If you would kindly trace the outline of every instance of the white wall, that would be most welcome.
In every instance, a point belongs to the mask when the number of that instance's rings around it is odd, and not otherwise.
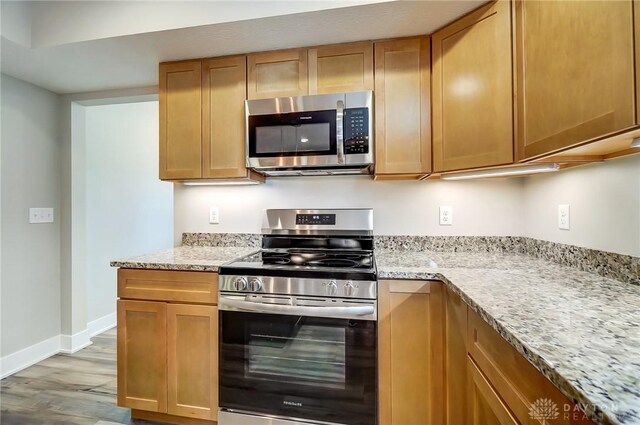
[[[273,178],[262,186],[175,186],[175,244],[180,244],[181,232],[260,232],[262,210],[268,208],[325,207],[373,207],[377,234],[416,235],[499,235],[524,236],[640,257],[640,154],[550,174],[518,178],[451,182],[437,181],[374,182],[366,177]],[[557,229],[557,204],[571,204],[571,230]],[[438,226],[438,209],[439,205],[452,205],[454,212],[453,226]],[[220,207],[220,225],[208,224],[208,206]]]
[[[108,266],[111,260],[165,249],[172,246],[173,208],[173,189],[171,183],[161,182],[158,178],[158,104],[156,101],[85,107],[86,179],[86,264],[87,320],[90,322],[114,313],[116,309],[116,270]]]
[[[448,182],[440,181],[374,181],[367,177],[318,177],[269,179],[266,184],[258,186],[189,186],[175,185],[175,242],[179,245],[181,232],[230,232],[235,233],[260,231],[263,210],[269,208],[306,208],[369,207],[374,208],[374,221],[377,235],[521,235],[524,224],[521,206],[523,202],[522,178]],[[453,226],[438,226],[438,208],[441,204],[453,206]],[[220,224],[212,225],[208,223],[209,206],[217,206],[220,210]]]
[[[60,98],[53,93],[3,74],[1,78],[2,89],[1,98],[1,148],[2,246],[1,287],[2,345],[0,354],[3,356],[59,335],[60,331],[60,218],[61,145],[59,134],[59,118]],[[54,207],[55,223],[41,224],[28,224],[28,207]]]
[[[640,256],[640,155],[636,155],[559,172],[552,175],[540,175],[527,178],[524,186],[526,219],[524,233],[534,238],[631,255]],[[570,204],[570,230],[559,230],[557,226],[557,210],[559,204]]]

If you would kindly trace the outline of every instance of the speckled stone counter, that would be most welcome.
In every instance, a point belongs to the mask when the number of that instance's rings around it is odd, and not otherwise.
[[[442,280],[548,378],[566,395],[591,414],[596,422],[608,424],[640,424],[640,287],[521,254],[394,251],[377,250],[376,255],[379,279],[433,279]]]
[[[220,266],[233,260],[242,257],[258,250],[256,247],[213,247],[191,246],[182,246],[151,254],[110,262],[111,267],[146,269],[175,270],[206,271],[213,272],[217,272]]]
[[[630,283],[637,281],[637,257],[630,257],[630,266],[621,268],[624,272],[618,273],[625,281],[616,280],[534,256],[505,252],[503,248],[485,251],[447,252],[420,250],[403,240],[403,247],[379,244],[375,252],[379,279],[429,279],[442,280],[562,391],[601,424],[640,424],[640,286]],[[220,265],[259,250],[258,244],[252,235],[213,237],[206,234],[188,234],[185,246],[110,263],[114,267],[217,272]],[[249,246],[219,246],[232,243]]]

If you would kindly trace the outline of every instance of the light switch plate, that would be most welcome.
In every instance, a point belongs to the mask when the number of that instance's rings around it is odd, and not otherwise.
[[[559,204],[558,207],[558,228],[562,230],[570,230],[570,206],[567,204]]]
[[[211,206],[209,212],[209,223],[212,224],[219,224],[219,207],[215,207]]]
[[[439,224],[442,225],[452,225],[453,223],[453,216],[452,207],[450,206],[440,206],[439,209]]]
[[[35,224],[46,223],[54,223],[54,208],[29,208],[29,223]]]

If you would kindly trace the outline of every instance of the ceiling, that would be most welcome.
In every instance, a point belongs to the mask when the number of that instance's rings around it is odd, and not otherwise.
[[[283,1],[279,2],[251,1],[178,2],[132,1],[11,2],[2,0],[1,71],[60,94],[152,86],[157,85],[157,64],[164,61],[216,56],[315,45],[423,34],[428,34],[482,4],[484,0],[436,1]]]

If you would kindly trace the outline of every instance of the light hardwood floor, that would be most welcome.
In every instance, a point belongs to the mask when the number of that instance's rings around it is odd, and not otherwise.
[[[92,338],[92,345],[72,355],[59,354],[45,360],[0,381],[0,425],[75,425],[152,424],[152,422],[131,419],[129,409],[119,408],[116,404],[116,328]]]

